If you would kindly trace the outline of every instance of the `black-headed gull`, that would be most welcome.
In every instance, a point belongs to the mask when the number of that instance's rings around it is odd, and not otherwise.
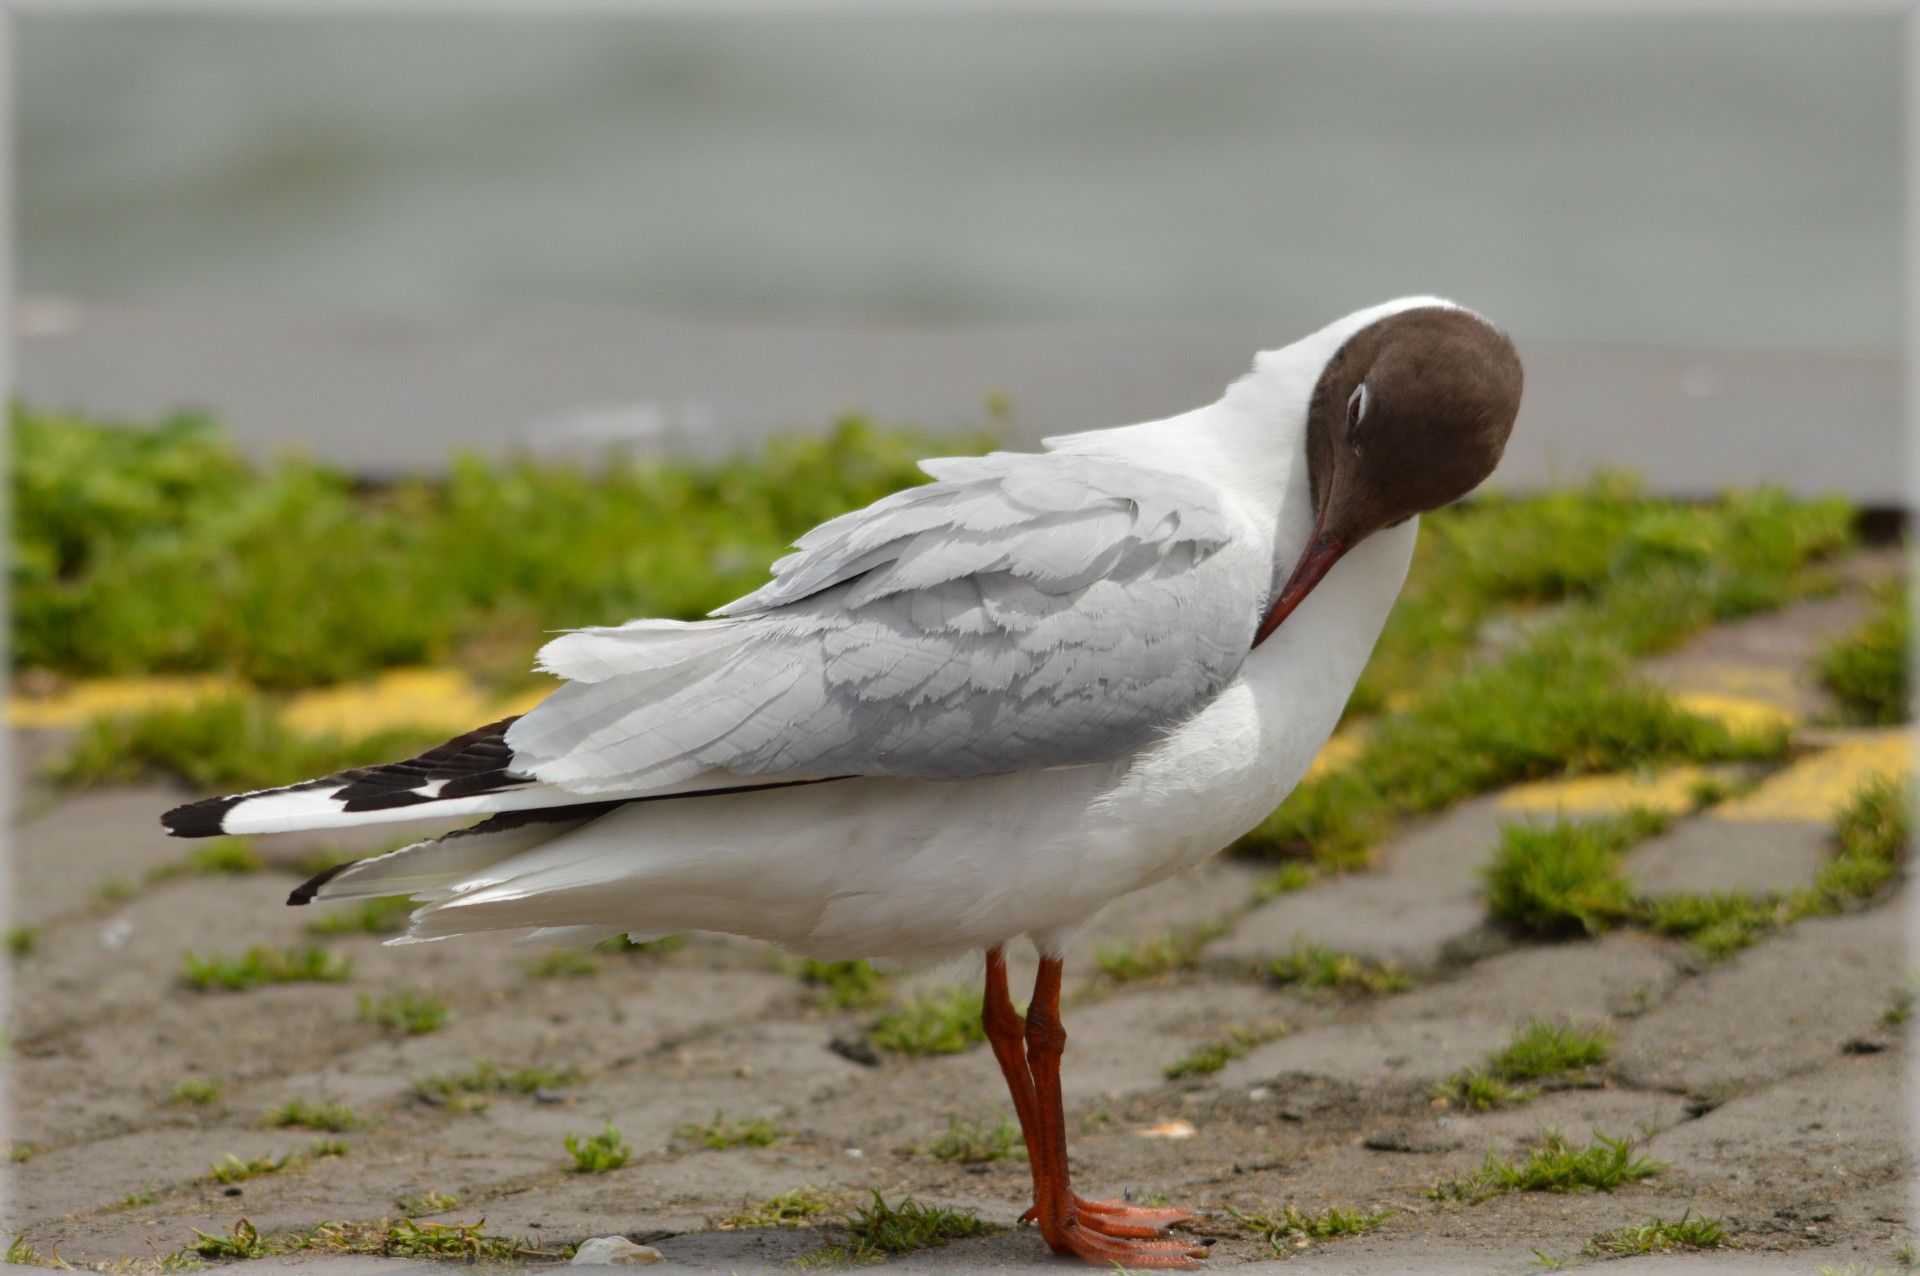
[[[1407,572],[1419,514],[1463,497],[1495,469],[1519,407],[1523,373],[1511,340],[1476,314],[1437,298],[1415,296],[1357,312],[1257,361],[1216,403],[1167,420],[1046,440],[1044,452],[926,461],[933,483],[901,492],[807,532],[764,587],[696,623],[650,620],[565,634],[543,648],[539,664],[566,682],[526,715],[485,726],[410,761],[178,807],[163,818],[177,836],[254,833],[484,814],[472,828],[322,873],[293,892],[290,904],[408,893],[421,904],[400,944],[508,928],[549,944],[700,929],[756,937],[814,957],[924,960],[986,950],[985,1027],[1024,1129],[1035,1185],[1034,1219],[1053,1250],[1131,1266],[1188,1266],[1205,1250],[1164,1230],[1191,1215],[1081,1199],[1071,1192],[1059,1082],[1061,960],[1069,934],[1105,903],[1195,865],[1255,825],[1294,787],[1335,726]],[[1039,976],[1024,1019],[1009,1000],[1002,945],[1025,934],[1040,951]]]

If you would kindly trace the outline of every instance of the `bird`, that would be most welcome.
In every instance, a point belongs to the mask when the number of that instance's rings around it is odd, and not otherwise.
[[[1192,1268],[1209,1251],[1185,1230],[1194,1213],[1078,1196],[1071,1183],[1060,1081],[1066,1039],[1059,1004],[1067,940],[1104,905],[1197,865],[1255,826],[1294,788],[1333,731],[1408,572],[1420,515],[1465,497],[1495,470],[1518,413],[1524,376],[1512,339],[1476,312],[1438,297],[1413,295],[1357,311],[1256,359],[1212,404],[1162,420],[1046,438],[1040,450],[922,461],[928,481],[826,522],[800,537],[764,586],[696,621],[645,619],[563,632],[540,649],[537,666],[562,682],[526,713],[477,728],[416,757],[283,787],[190,802],[161,817],[177,837],[256,834],[422,819],[484,817],[449,834],[323,871],[291,892],[289,905],[405,894],[417,905],[399,945],[504,929],[549,946],[701,930],[759,938],[806,957],[927,963],[984,953],[983,1024],[1028,1147],[1035,1201],[1026,1216],[1054,1252],[1133,1267]],[[1039,971],[1024,1015],[1011,1002],[1004,949],[1023,937],[1036,947]]]

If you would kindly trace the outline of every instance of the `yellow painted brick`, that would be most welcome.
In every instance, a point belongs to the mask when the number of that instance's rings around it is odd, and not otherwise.
[[[1777,703],[1763,699],[1709,692],[1690,692],[1677,693],[1672,699],[1683,709],[1692,714],[1721,722],[1732,731],[1740,733],[1756,733],[1778,729],[1792,730],[1800,721],[1797,713]]]
[[[1363,752],[1364,742],[1356,732],[1345,732],[1336,734],[1328,740],[1310,764],[1305,774],[1305,780],[1313,780],[1351,765]]]
[[[1497,800],[1496,808],[1504,811],[1580,815],[1611,815],[1639,808],[1674,814],[1686,813],[1695,807],[1694,787],[1707,777],[1702,767],[1682,766],[1654,775],[1624,774],[1595,775],[1523,784],[1504,791]]]
[[[447,730],[451,735],[488,721],[491,706],[463,671],[430,667],[389,670],[371,680],[295,695],[285,706],[284,717],[290,727],[305,734],[365,734],[389,728],[415,726]]]
[[[132,713],[158,707],[190,704],[202,698],[239,689],[237,683],[223,676],[160,676],[95,679],[79,682],[49,697],[9,696],[8,725],[17,728],[77,727],[98,716]]]
[[[1798,760],[1767,779],[1750,794],[1721,804],[1709,813],[1715,818],[1740,821],[1782,821],[1829,822],[1863,785],[1876,778],[1913,773],[1914,753],[1911,729],[1901,728],[1850,733],[1833,745]]]

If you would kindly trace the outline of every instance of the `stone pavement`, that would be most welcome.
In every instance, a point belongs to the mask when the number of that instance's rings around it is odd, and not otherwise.
[[[1077,1175],[1098,1193],[1154,1194],[1204,1207],[1395,1210],[1373,1233],[1308,1247],[1284,1259],[1290,1271],[1534,1271],[1535,1252],[1570,1259],[1595,1233],[1687,1212],[1723,1219],[1734,1249],[1618,1260],[1629,1271],[1799,1271],[1891,1262],[1911,1237],[1906,1034],[1887,1017],[1908,979],[1909,889],[1874,907],[1799,923],[1720,963],[1635,928],[1559,945],[1524,942],[1487,922],[1478,876],[1502,822],[1656,805],[1692,810],[1691,773],[1531,784],[1473,801],[1402,831],[1377,867],[1254,904],[1263,867],[1225,860],[1114,905],[1072,948],[1066,1080]],[[859,1036],[872,1011],[823,1009],[777,957],[758,945],[699,935],[673,953],[603,956],[591,976],[534,978],[527,951],[490,938],[392,950],[367,934],[326,940],[355,961],[351,981],[201,995],[179,982],[181,953],[307,942],[316,912],[279,906],[314,838],[261,842],[276,869],[231,879],[159,874],[188,848],[160,836],[155,815],[177,795],[164,786],[63,797],[32,779],[33,758],[59,742],[56,718],[19,731],[15,762],[27,800],[14,831],[17,888],[41,931],[12,985],[14,1120],[26,1158],[8,1170],[8,1224],[42,1252],[90,1262],[168,1253],[243,1216],[268,1234],[331,1219],[375,1219],[432,1190],[461,1200],[433,1217],[556,1242],[621,1232],[658,1246],[674,1270],[775,1270],[821,1245],[818,1230],[721,1230],[713,1220],[806,1183],[855,1205],[875,1190],[968,1209],[1007,1227],[1027,1204],[1024,1163],[951,1164],[925,1153],[952,1118],[987,1120],[1007,1110],[997,1073],[985,1052],[865,1064],[832,1046]],[[1629,869],[1647,890],[1768,890],[1805,884],[1827,851],[1833,812],[1865,777],[1911,766],[1907,731],[1835,731],[1804,671],[1818,643],[1855,623],[1863,595],[1856,589],[1715,630],[1646,668],[1700,712],[1795,722],[1800,751],[1750,792],[1689,815],[1633,852]],[[1430,1199],[1425,1189],[1494,1153],[1519,1156],[1546,1128],[1633,1138],[1670,1167],[1647,1182],[1609,1193],[1513,1194],[1470,1205]],[[1531,1015],[1608,1026],[1615,1057],[1592,1077],[1486,1113],[1435,1104],[1431,1087],[1495,1051]],[[1406,992],[1352,999],[1273,986],[1256,968],[1303,938],[1401,965],[1414,976]],[[534,1096],[499,1094],[473,1114],[421,1102],[412,1080],[486,1057],[510,1067],[577,1067],[586,1079]],[[1207,923],[1225,928],[1190,969],[1131,984],[1098,974],[1100,948]],[[1013,1229],[893,1260],[907,1271],[1060,1268],[1028,1229]],[[457,1016],[439,1032],[397,1036],[361,1019],[358,999],[405,986],[434,990]],[[1209,1075],[1168,1080],[1166,1066],[1233,1027],[1277,1021],[1290,1029]],[[636,1151],[632,1163],[609,1174],[568,1174],[563,1139],[611,1119]],[[678,1131],[715,1113],[770,1119],[785,1135],[770,1148],[707,1149]],[[348,1103],[364,1124],[335,1136],[262,1126],[263,1111],[292,1099]],[[211,1161],[290,1154],[325,1136],[351,1146],[227,1188],[206,1178]],[[1214,1267],[1277,1263],[1265,1244],[1218,1215]],[[390,1259],[304,1255],[264,1264],[368,1275],[420,1266]],[[902,977],[906,991],[977,981],[965,965]],[[218,1081],[219,1101],[199,1106],[169,1099],[185,1079]],[[422,696],[467,694],[434,675],[409,675]]]

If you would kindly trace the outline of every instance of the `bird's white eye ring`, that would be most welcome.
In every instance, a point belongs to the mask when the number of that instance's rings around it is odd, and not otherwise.
[[[1352,393],[1347,404],[1347,419],[1350,436],[1364,420],[1369,404],[1368,386],[1363,382]],[[1351,438],[1354,448],[1358,450],[1358,438]]]

